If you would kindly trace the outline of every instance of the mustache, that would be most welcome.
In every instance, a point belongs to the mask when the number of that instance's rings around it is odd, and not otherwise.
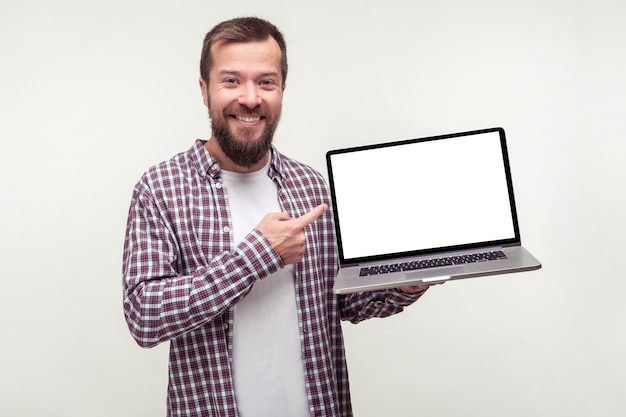
[[[262,103],[257,106],[253,108],[248,107],[239,105],[232,105],[224,108],[223,113],[226,116],[234,115],[255,116],[259,116],[267,118],[270,116],[270,112],[266,105]]]

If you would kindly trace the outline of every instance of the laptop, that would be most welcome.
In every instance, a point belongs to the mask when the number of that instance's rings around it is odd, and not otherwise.
[[[336,294],[341,294],[534,270],[541,268],[541,263],[522,246],[504,129],[498,127],[487,129],[334,150],[326,154],[340,264],[333,290]]]

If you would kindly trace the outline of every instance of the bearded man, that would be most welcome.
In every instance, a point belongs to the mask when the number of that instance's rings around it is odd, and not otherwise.
[[[167,416],[352,416],[348,378],[340,319],[356,323],[372,317],[385,317],[399,312],[422,296],[427,286],[335,296],[332,291],[338,263],[328,187],[320,174],[312,168],[279,153],[271,143],[280,118],[287,71],[285,38],[273,24],[259,18],[238,18],[217,24],[205,37],[200,64],[200,89],[211,120],[212,134],[208,141],[199,140],[187,151],[149,169],[135,186],[129,212],[123,259],[124,311],[130,332],[140,346],[151,347],[169,340],[170,348]]]

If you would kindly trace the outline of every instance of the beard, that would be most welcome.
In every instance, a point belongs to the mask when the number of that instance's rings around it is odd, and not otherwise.
[[[243,167],[250,168],[262,160],[271,148],[274,134],[280,118],[280,111],[275,118],[271,116],[269,110],[263,105],[260,106],[254,109],[250,109],[240,106],[229,106],[219,115],[212,114],[210,107],[209,110],[209,117],[212,123],[212,129],[213,135],[225,155],[236,164]],[[261,116],[266,122],[265,127],[258,138],[253,137],[258,130],[257,128],[238,128],[238,135],[231,129],[228,123],[228,119],[232,114]]]

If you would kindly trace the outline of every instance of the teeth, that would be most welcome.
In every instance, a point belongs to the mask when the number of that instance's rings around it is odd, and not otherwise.
[[[262,118],[258,117],[250,117],[240,116],[236,116],[237,119],[241,121],[248,122],[255,122],[260,120]]]

